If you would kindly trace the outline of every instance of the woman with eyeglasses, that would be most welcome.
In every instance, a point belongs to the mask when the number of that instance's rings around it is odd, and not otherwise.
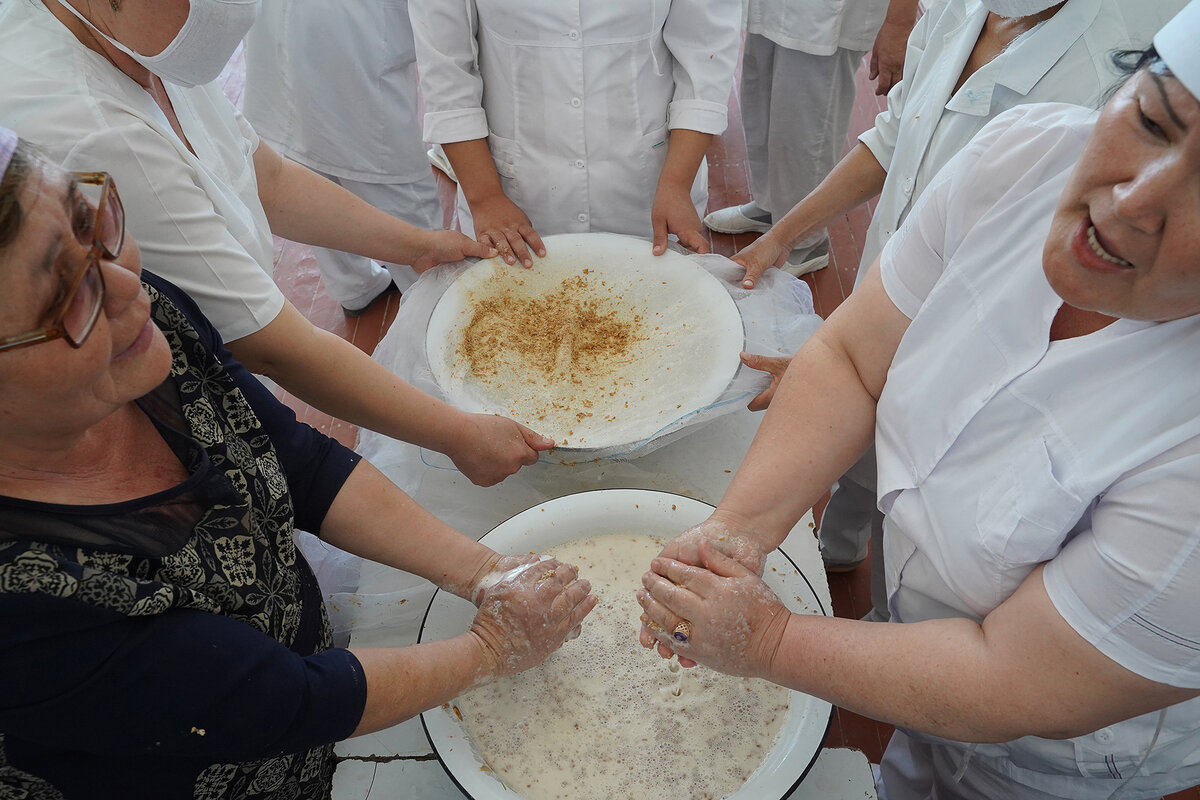
[[[493,485],[536,459],[553,441],[498,415],[466,414],[411,387],[340,337],[312,325],[284,296],[272,279],[274,251],[272,235],[425,270],[444,262],[491,255],[492,250],[456,232],[421,230],[378,210],[332,182],[281,156],[259,138],[214,82],[258,13],[259,0],[15,0],[0,4],[0,120],[45,149],[56,162],[70,169],[111,171],[124,190],[133,230],[155,270],[194,297],[242,363],[330,416],[448,455],[464,475],[479,485]],[[375,287],[360,303],[365,306],[384,287]]]
[[[112,179],[104,173],[69,173],[34,155],[10,130],[0,129],[0,451],[0,796],[92,800],[140,798],[327,798],[331,789],[332,741],[380,729],[449,700],[469,687],[537,664],[574,634],[596,601],[572,566],[534,556],[504,557],[436,520],[352,452],[298,421],[225,350],[218,335],[186,293],[141,269],[139,249],[125,233],[125,211]],[[315,578],[291,539],[298,524],[345,550],[418,574],[480,606],[471,631],[450,639],[395,649],[331,649],[329,626]]]
[[[1200,783],[1200,252],[1200,0],[1193,0],[1154,37],[1154,48],[1117,59],[1132,74],[1100,111],[1063,104],[1027,104],[996,117],[936,176],[862,283],[800,350],[784,374],[749,453],[711,519],[675,539],[645,575],[640,596],[648,618],[642,642],[723,671],[767,678],[897,726],[881,763],[883,800],[1083,800],[1156,798]],[[872,440],[877,448],[890,623],[790,614],[760,581],[761,559]]]

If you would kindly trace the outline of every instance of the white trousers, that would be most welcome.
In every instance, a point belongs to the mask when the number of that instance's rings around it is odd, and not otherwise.
[[[856,92],[855,75],[865,52],[840,49],[830,56],[817,56],[779,46],[764,36],[748,32],[745,41],[742,66],[741,105],[754,203],[771,214],[779,219],[822,181],[842,156]],[[824,229],[796,244],[797,248],[810,247],[827,237]]]
[[[322,248],[313,249],[327,293],[340,304],[351,309],[362,308],[387,288],[389,282],[395,280],[399,289],[404,292],[416,279],[416,273],[407,265],[384,265],[363,256]],[[369,204],[416,226],[427,229],[442,229],[442,212],[432,171],[429,175],[415,182],[399,184],[361,182],[320,173],[348,190]]]

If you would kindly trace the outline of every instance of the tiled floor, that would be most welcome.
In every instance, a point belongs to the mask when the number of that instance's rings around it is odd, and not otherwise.
[[[345,318],[338,304],[325,295],[310,248],[277,239],[275,278],[293,304],[315,324],[345,337],[366,352],[372,352],[398,310],[399,296],[391,295],[357,319]],[[863,240],[875,202],[857,209],[830,225],[832,266],[804,278],[813,289],[816,312],[827,317],[851,291],[860,259]],[[751,198],[744,137],[736,95],[730,99],[730,129],[715,141],[708,154],[710,174],[710,209],[747,202]],[[878,763],[893,727],[837,708],[826,741],[827,746],[860,748],[873,763]],[[853,572],[828,576],[836,616],[858,618],[870,609],[869,569],[865,563]],[[859,92],[846,145],[854,143],[856,135],[870,126],[885,100],[876,97],[863,69],[859,73]],[[353,447],[357,432],[354,427],[328,417],[281,391],[279,396],[296,410],[301,419]],[[746,246],[757,234],[734,236],[710,233],[713,251],[729,256]],[[223,76],[227,93],[236,100],[240,99],[244,68],[239,51]],[[438,173],[447,223],[451,221],[453,183]],[[1200,800],[1200,787],[1169,796],[1166,800]]]

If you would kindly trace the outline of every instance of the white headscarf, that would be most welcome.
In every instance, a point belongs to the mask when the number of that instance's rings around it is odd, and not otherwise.
[[[1154,38],[1154,45],[1159,55],[1171,71],[1196,98],[1200,100],[1200,0],[1193,0],[1164,26]]]

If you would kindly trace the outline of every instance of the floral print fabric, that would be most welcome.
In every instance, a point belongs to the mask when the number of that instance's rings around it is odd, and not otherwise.
[[[12,538],[0,539],[0,592],[43,594],[105,608],[133,618],[163,614],[179,608],[199,610],[239,620],[292,648],[302,619],[300,564],[292,538],[294,523],[292,500],[278,456],[248,401],[183,313],[149,283],[154,319],[172,347],[173,361],[169,383],[176,387],[186,431],[200,445],[212,468],[230,484],[221,501],[204,507],[184,546],[164,556],[148,556]],[[329,797],[332,778],[332,744],[307,751],[238,764],[213,764],[198,774],[194,789],[195,800],[250,798],[269,800],[303,800]],[[62,794],[44,781],[10,768],[0,733],[0,797],[57,798]],[[317,652],[331,647],[329,623],[322,608]]]

